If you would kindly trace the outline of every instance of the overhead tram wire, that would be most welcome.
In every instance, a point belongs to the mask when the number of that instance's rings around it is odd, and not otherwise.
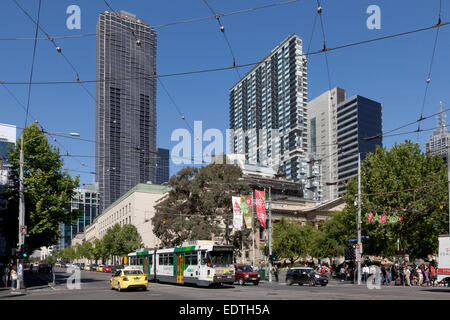
[[[442,22],[441,18],[442,4],[442,0],[439,0],[440,6],[439,5],[438,20],[436,33],[435,40],[433,46],[432,54],[428,72],[426,80],[425,89],[422,106],[420,115],[422,117],[424,110],[426,102],[427,94],[430,82],[431,82],[431,78],[432,68],[435,56],[438,39],[440,27]],[[418,128],[417,141],[419,140],[420,132],[420,124],[419,122]]]
[[[290,4],[295,3],[301,0],[290,0],[286,1],[278,2],[262,6],[251,8],[244,9],[226,13],[218,13],[218,17],[223,17],[256,11],[262,9]],[[188,19],[174,22],[151,26],[154,29],[167,27],[170,26],[182,24],[197,22],[216,18],[216,16],[206,16],[208,17],[194,18]],[[74,39],[78,38],[93,37],[98,35],[95,33],[90,33],[84,34],[61,36],[58,36],[51,38],[55,40],[62,39]],[[24,41],[29,40],[33,40],[36,38],[0,38],[0,41],[18,41],[22,40]],[[37,38],[37,40],[51,40],[48,38]],[[108,34],[114,34],[117,32],[107,33]],[[109,6],[109,4],[106,5]]]
[[[37,40],[34,40],[32,59],[29,81],[28,90],[27,102],[25,119],[25,123],[24,127],[28,126],[27,125],[29,110],[30,105],[31,91],[33,75],[34,67],[36,52],[37,44]],[[40,18],[41,4],[41,0],[39,0],[37,21],[35,32],[35,38],[37,38],[39,25]],[[22,140],[23,138],[23,134],[21,134],[22,136]]]
[[[153,77],[160,77],[158,78],[183,76],[197,74],[221,71],[231,70],[235,68],[240,68],[252,66],[259,64],[261,61],[255,62],[240,65],[207,69],[205,69],[175,73],[155,75],[148,75],[144,77],[134,77],[130,78],[99,80],[100,79],[92,80],[68,81],[36,81],[31,84],[46,85],[69,84],[84,83],[109,82],[118,81],[127,81],[133,79],[145,79]],[[399,33],[372,39],[355,42],[338,46],[331,48],[326,48],[326,50],[321,49],[307,54],[306,53],[300,54],[303,56],[307,56],[319,54],[326,52],[342,49],[388,39],[402,36],[437,28],[437,25],[431,26]],[[4,81],[0,80],[0,84],[17,85],[27,85],[30,83],[26,81],[18,82],[20,81]],[[450,22],[442,22],[439,27],[448,26]]]
[[[36,22],[30,14],[15,0],[13,0],[17,7],[35,24],[39,30],[45,34],[48,39],[55,47],[55,48],[59,54],[63,57],[66,62],[71,68],[74,71],[76,78],[75,82],[79,83],[86,92],[93,100],[95,102],[96,102],[96,98],[94,96],[85,86],[80,80],[79,77],[79,73],[78,71],[63,52],[62,51],[61,47],[57,45],[53,38],[44,30],[40,24]],[[36,34],[36,39],[37,37],[37,32]]]
[[[328,85],[330,92],[331,90],[331,81],[329,65],[328,60],[326,42],[325,30],[322,15],[323,9],[321,6],[320,0],[317,0],[317,3],[318,7],[317,12],[319,16],[320,20],[322,33],[323,39],[323,48],[322,50],[324,53],[325,60],[327,73],[328,81]]]
[[[236,58],[232,49],[231,45],[225,32],[225,28],[222,24],[220,20],[220,17],[215,11],[209,4],[207,1],[208,0],[202,0],[204,3],[209,9],[213,14],[215,16],[216,20],[218,23],[220,30],[223,35],[228,47],[233,59],[233,66],[236,66]],[[238,69],[239,68],[235,68],[236,71],[238,76],[239,80],[242,78]]]

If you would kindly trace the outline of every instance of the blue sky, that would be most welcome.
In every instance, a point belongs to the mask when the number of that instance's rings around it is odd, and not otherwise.
[[[358,94],[383,103],[383,131],[417,120],[420,116],[436,31],[432,30],[329,52],[328,56],[332,88],[338,86],[345,89],[348,97]],[[433,25],[437,23],[439,0],[419,1],[404,0],[390,1],[342,0],[338,1],[324,0],[322,4],[327,46],[332,47]],[[178,128],[187,128],[186,121],[192,127],[195,120],[203,120],[203,129],[216,128],[224,132],[229,126],[228,90],[239,80],[234,70],[177,77],[163,78],[163,83],[187,119],[182,120],[166,93],[158,85],[157,98],[157,145],[170,149],[177,143],[169,141],[172,131]],[[294,3],[221,18],[238,64],[255,62],[261,59],[290,34],[295,33],[304,39],[305,51],[310,38],[317,5],[315,0],[302,0]],[[157,72],[163,74],[231,66],[232,58],[215,18],[203,21],[157,28]],[[33,85],[31,94],[30,113],[50,132],[79,132],[84,139],[95,140],[95,102],[79,84],[59,85]],[[40,24],[51,37],[94,33],[98,15],[108,8],[102,0],[42,0]],[[150,25],[156,25],[194,18],[210,16],[211,12],[201,0],[108,0],[109,4],[116,10],[124,10],[135,14]],[[443,101],[444,110],[450,107],[449,73],[450,69],[450,26],[443,26],[440,31],[423,115],[429,115],[439,111],[439,102]],[[34,41],[21,40],[10,41],[0,40],[0,81],[28,81]],[[49,41],[38,41],[34,72],[34,81],[75,80],[73,71]],[[95,36],[80,38],[55,40],[79,73],[81,81],[95,79]],[[33,38],[36,27],[11,0],[2,0],[0,4],[0,38]],[[84,157],[65,157],[65,167],[71,170],[95,172],[95,143],[58,137],[62,152]],[[328,89],[327,72],[323,55],[313,55],[308,60],[308,99],[313,99]],[[4,88],[0,87],[0,122],[22,127],[25,122],[25,112]],[[208,1],[218,14],[271,4],[278,1],[246,0]],[[67,6],[77,4],[81,9],[81,30],[70,30],[66,28]],[[374,4],[381,8],[381,30],[370,30],[366,27],[367,7]],[[431,131],[385,138],[383,142],[387,146],[410,139],[423,145]],[[27,100],[27,85],[7,85],[24,106]],[[324,44],[318,19],[310,51],[320,50]],[[35,19],[37,15],[37,0],[18,1]],[[91,174],[80,174],[80,183],[92,183],[95,176]],[[448,21],[448,3],[444,0],[442,4],[442,21]],[[421,122],[424,129],[436,127],[436,118]],[[85,84],[89,91],[95,95],[95,84]],[[417,124],[398,131],[405,132],[417,129]],[[175,174],[182,167],[171,165],[171,174]],[[243,76],[250,68],[242,68],[240,72]]]

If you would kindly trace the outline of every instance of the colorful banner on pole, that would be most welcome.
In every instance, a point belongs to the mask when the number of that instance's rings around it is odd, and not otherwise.
[[[251,229],[252,229],[252,197],[249,195],[245,196],[241,196],[241,202],[240,206],[241,212],[243,215],[244,220],[246,228]]]
[[[233,228],[238,231],[241,231],[243,226],[243,215],[240,208],[241,200],[241,198],[239,197],[232,197],[233,211]]]
[[[266,228],[266,221],[265,202],[265,191],[255,190],[255,196],[256,208],[257,216],[259,221],[263,227],[264,228]]]
[[[378,215],[378,213],[375,214],[371,212],[370,211],[367,215],[368,221],[369,223],[373,223],[378,222],[383,225],[387,223],[394,224],[398,222],[402,222],[402,220],[403,220],[401,216],[393,215],[388,215],[385,213]]]

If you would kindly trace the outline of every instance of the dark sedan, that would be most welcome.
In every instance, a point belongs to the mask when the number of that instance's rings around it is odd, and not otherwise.
[[[292,285],[293,283],[297,283],[301,286],[305,284],[312,286],[318,285],[325,286],[328,284],[328,278],[318,273],[311,268],[293,268],[288,271],[286,278],[286,285]]]

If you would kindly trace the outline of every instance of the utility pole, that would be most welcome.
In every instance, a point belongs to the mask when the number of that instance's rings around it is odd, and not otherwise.
[[[358,285],[361,285],[361,259],[362,255],[361,248],[362,248],[361,243],[361,156],[359,152],[358,155],[358,206],[358,211],[357,230],[357,234],[358,240],[357,238],[359,258],[357,264],[357,277]]]
[[[449,183],[448,185],[449,203],[449,235],[450,233],[450,147],[448,144],[447,146],[447,161],[448,179]]]
[[[25,229],[25,212],[24,189],[24,167],[23,169],[24,163],[24,137],[22,131],[21,138],[21,143],[19,165],[20,169],[19,176],[19,215],[18,222],[19,220],[18,245],[18,249],[20,253],[23,247],[24,249]],[[20,268],[21,260],[17,257],[17,270],[18,274],[17,281],[17,289],[20,290],[21,288],[21,283],[23,279],[23,270],[24,269]]]
[[[268,211],[269,209],[268,222],[269,240],[269,256],[270,258],[272,255],[272,234],[271,215],[271,187],[269,187],[269,204]],[[272,272],[271,274],[272,268],[272,260],[269,258],[269,283],[273,282],[272,281]]]
[[[251,210],[252,214],[252,268],[254,268],[255,262],[255,230],[254,232],[255,227],[254,218],[254,214],[256,210],[253,209],[257,206],[255,206],[254,197],[254,190],[252,190],[252,202],[250,210]]]

